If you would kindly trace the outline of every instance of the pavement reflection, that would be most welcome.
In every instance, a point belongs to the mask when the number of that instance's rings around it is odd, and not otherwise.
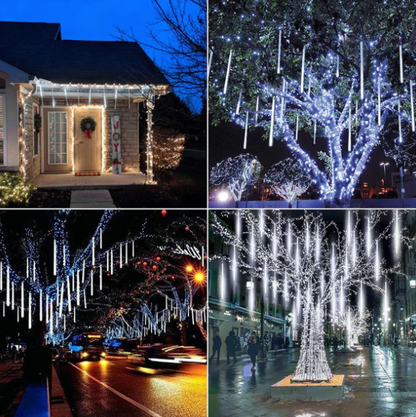
[[[343,401],[295,402],[271,401],[270,386],[294,371],[298,355],[297,351],[284,352],[264,363],[259,363],[256,370],[252,373],[250,362],[241,359],[234,365],[227,366],[225,361],[211,365],[209,375],[209,417],[265,416],[270,415],[277,417],[385,417],[416,416],[416,404],[414,400],[416,392],[416,349],[400,346],[396,348],[385,347],[361,348],[357,352],[337,353],[328,352],[328,359],[333,373],[347,375]]]

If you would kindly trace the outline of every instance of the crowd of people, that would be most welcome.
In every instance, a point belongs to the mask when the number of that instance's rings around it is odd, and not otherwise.
[[[252,363],[252,370],[255,370],[257,361],[257,357],[262,347],[265,351],[282,349],[289,346],[289,339],[285,340],[282,334],[273,335],[265,334],[262,340],[255,330],[253,331],[242,338],[237,337],[234,331],[232,329],[224,340],[226,350],[227,362],[228,366],[232,360],[235,365],[237,358],[237,353],[242,351],[244,348],[244,353],[248,354]],[[219,362],[221,353],[221,349],[223,342],[218,332],[213,335],[212,353],[210,360],[211,363],[215,358],[218,364]]]

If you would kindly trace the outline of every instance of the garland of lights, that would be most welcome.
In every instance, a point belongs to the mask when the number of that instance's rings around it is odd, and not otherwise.
[[[256,293],[261,293],[265,304],[278,302],[278,294],[282,294],[283,303],[287,309],[291,306],[291,325],[294,332],[301,322],[303,329],[299,360],[292,380],[297,381],[329,381],[332,375],[326,359],[323,332],[324,317],[329,314],[343,316],[352,294],[357,294],[360,318],[364,316],[364,286],[384,293],[384,321],[388,321],[388,294],[387,283],[389,274],[402,274],[399,262],[390,267],[382,255],[381,242],[392,240],[395,260],[399,257],[402,244],[410,247],[412,243],[405,228],[401,228],[402,211],[389,212],[385,211],[370,211],[364,216],[362,212],[347,211],[344,230],[333,221],[326,221],[323,214],[308,214],[295,218],[286,217],[282,211],[244,211],[225,212],[220,215],[213,212],[211,224],[213,233],[219,235],[230,248],[228,255],[216,254],[210,259],[220,261],[219,286],[220,301],[226,301],[228,289],[239,280],[246,281],[248,306],[251,311],[256,311]],[[235,217],[235,227],[232,231],[226,223],[230,217]],[[231,270],[229,278],[226,267],[228,262]]]

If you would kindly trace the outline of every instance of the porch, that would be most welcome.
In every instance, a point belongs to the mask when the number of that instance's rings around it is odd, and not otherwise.
[[[116,188],[131,185],[141,185],[146,184],[146,175],[142,173],[124,173],[117,175],[110,173],[103,173],[99,176],[75,176],[74,173],[61,173],[57,174],[42,174],[34,180],[34,184],[37,188],[58,189],[101,189]]]

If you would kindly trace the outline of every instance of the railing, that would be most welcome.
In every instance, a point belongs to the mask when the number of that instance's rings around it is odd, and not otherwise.
[[[28,384],[26,388],[25,392],[22,397],[14,417],[50,417],[49,399],[49,395],[48,380],[46,379],[42,382],[37,382]]]

